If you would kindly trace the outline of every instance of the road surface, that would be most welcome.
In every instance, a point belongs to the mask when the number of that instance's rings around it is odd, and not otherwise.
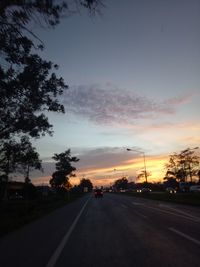
[[[138,198],[106,193],[103,198],[96,199],[89,194],[83,198],[77,201],[55,211],[15,232],[8,235],[0,240],[0,266],[5,267],[80,267],[130,267],[135,266],[141,267],[145,266],[200,267],[200,209],[188,206],[178,205]]]

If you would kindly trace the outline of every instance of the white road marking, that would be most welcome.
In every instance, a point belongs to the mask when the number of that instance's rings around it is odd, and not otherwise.
[[[135,213],[140,217],[142,217],[146,219],[148,217],[139,212],[134,210]],[[122,207],[127,209],[128,207],[126,205],[122,204],[121,205]]]
[[[164,209],[148,206],[150,205],[145,205],[144,203],[136,202],[132,202],[133,205],[143,206],[147,208],[152,209],[163,212],[163,213],[167,213],[168,214],[177,216],[183,218],[188,219],[194,222],[200,222],[200,218],[189,214],[185,212],[181,211],[180,211],[177,209],[171,208],[171,207],[164,204],[159,203],[159,205],[160,207],[164,207],[169,209],[171,210],[162,210]],[[179,213],[175,213],[172,211],[175,211]]]
[[[159,206],[161,207],[165,207],[173,211],[175,211],[179,213],[187,216],[197,220],[200,220],[200,218],[196,216],[192,215],[188,213],[175,208],[170,207],[172,206],[165,205],[160,203]]]
[[[200,245],[200,241],[196,239],[195,239],[192,237],[177,230],[171,227],[167,229],[169,229],[169,230],[187,239],[198,245]]]
[[[140,205],[144,206],[144,203],[136,202],[132,202],[132,204],[136,205]]]
[[[153,207],[149,206],[146,208],[156,210],[161,212],[177,216],[178,217],[184,218],[190,220],[194,222],[200,222],[200,221],[199,217],[198,219],[187,216],[186,216],[172,212],[158,208]]]
[[[139,212],[134,210],[135,213],[140,217],[142,217],[146,219],[148,217]]]
[[[53,254],[50,259],[46,266],[47,267],[54,267],[58,259],[59,258],[64,247],[67,243],[71,234],[75,227],[78,221],[86,206],[90,199],[88,199],[76,217],[71,226],[66,234],[63,238],[62,240]]]

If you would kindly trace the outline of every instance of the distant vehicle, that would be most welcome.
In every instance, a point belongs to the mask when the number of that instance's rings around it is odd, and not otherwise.
[[[141,193],[141,189],[137,189],[136,191],[137,193]]]
[[[149,188],[143,188],[141,189],[137,189],[137,192],[140,193],[150,193],[152,190]]]
[[[96,189],[94,193],[95,198],[102,197],[103,197],[103,191],[100,189]]]
[[[194,185],[190,187],[190,192],[195,193],[200,193],[200,185]]]
[[[167,193],[173,194],[177,193],[177,190],[171,187],[167,187],[166,190]]]
[[[9,199],[12,200],[19,200],[23,199],[23,196],[17,193],[14,194],[9,196]]]
[[[121,194],[122,193],[125,193],[127,191],[124,189],[120,189]]]

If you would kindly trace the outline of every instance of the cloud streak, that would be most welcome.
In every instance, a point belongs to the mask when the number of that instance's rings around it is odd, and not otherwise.
[[[81,86],[74,87],[67,91],[63,97],[63,103],[65,106],[67,112],[89,120],[97,124],[101,124],[108,125],[124,123],[127,124],[133,123],[139,119],[152,119],[157,118],[162,115],[175,114],[177,106],[187,103],[191,98],[191,94],[184,95],[179,97],[175,97],[159,102],[157,102],[154,100],[145,96],[141,96],[133,92],[128,90],[116,88],[111,85],[107,85],[104,87],[97,85],[88,86],[80,85]]]

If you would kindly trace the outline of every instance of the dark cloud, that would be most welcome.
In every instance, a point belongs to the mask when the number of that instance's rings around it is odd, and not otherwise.
[[[103,147],[91,149],[80,151],[76,156],[81,160],[73,165],[77,168],[76,174],[77,174],[79,178],[70,178],[71,182],[75,181],[77,184],[80,177],[85,176],[91,178],[94,183],[106,184],[109,182],[111,182],[118,177],[121,177],[127,173],[131,171],[132,176],[136,171],[132,169],[135,159],[136,165],[138,162],[138,157],[141,158],[140,147],[131,147],[132,150],[138,150],[133,153],[128,153],[125,147]],[[44,172],[33,171],[31,174],[31,179],[33,183],[37,184],[48,183],[50,179],[52,174],[55,170],[55,162],[45,162],[45,160],[42,164]],[[130,169],[130,161],[132,165]]]
[[[66,107],[66,111],[78,116],[88,119],[93,122],[103,124],[109,124],[132,123],[138,119],[150,119],[155,118],[162,114],[172,114],[176,111],[176,106],[185,103],[187,98],[188,100],[191,96],[189,95],[171,98],[159,103],[145,96],[141,96],[133,92],[128,90],[124,90],[108,85],[104,87],[100,87],[99,85],[85,86],[81,85],[81,86],[74,87],[67,91],[64,96],[63,103]]]
[[[114,169],[115,167],[123,164],[123,166],[127,164],[128,167],[128,165],[127,161],[134,157],[137,153],[133,155],[134,154],[130,155],[131,154],[126,151],[126,148],[118,147],[105,147],[101,148],[98,148],[84,152],[79,154],[78,157],[80,160],[77,164],[77,168],[82,170],[87,169],[85,170],[91,169],[108,168],[112,168]],[[141,150],[137,147],[132,148],[138,151]]]
[[[191,98],[197,93],[191,92],[188,93],[178,97],[174,97],[166,100],[164,102],[165,105],[174,106],[181,105],[179,104],[184,104],[190,102]]]
[[[137,152],[135,153],[131,153],[131,154],[126,151],[126,148],[118,147],[105,147],[101,148],[96,148],[79,152],[76,156],[81,160],[73,165],[79,170],[77,171],[81,171],[81,173],[85,173],[86,174],[89,170],[91,175],[92,174],[92,170],[94,170],[94,174],[96,174],[96,169],[102,169],[111,168],[110,174],[113,175],[114,173],[114,169],[118,166],[123,165],[127,165],[127,171],[128,169],[128,160],[132,159],[137,156]],[[42,177],[51,176],[52,174],[55,170],[55,162],[47,162],[43,161],[42,165],[44,172],[34,171],[31,174],[31,178],[33,178],[33,180],[38,177]],[[115,171],[120,173],[120,167],[118,167]],[[139,150],[138,146],[131,149],[134,149]],[[124,172],[124,168],[123,166],[123,170]]]

